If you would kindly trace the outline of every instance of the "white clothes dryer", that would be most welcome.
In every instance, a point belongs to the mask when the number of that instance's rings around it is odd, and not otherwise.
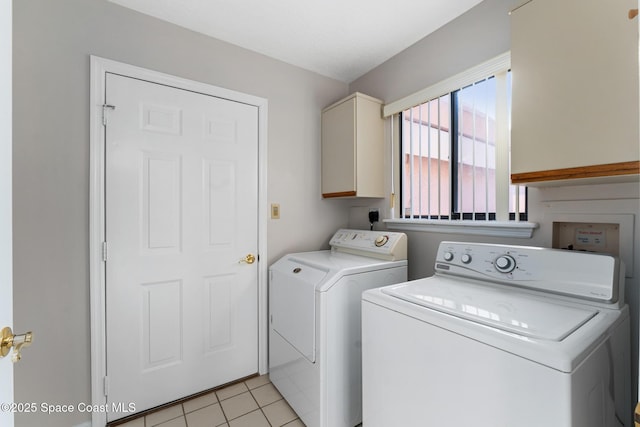
[[[364,290],[407,281],[407,239],[405,234],[377,231],[349,230],[343,229],[337,231],[330,240],[331,250],[289,254],[274,263],[269,269],[269,305],[270,311],[269,372],[271,381],[302,420],[307,427],[352,427],[362,422],[361,373],[361,295]]]
[[[630,340],[628,307],[624,303],[624,265],[615,257],[590,253],[515,246],[442,242],[437,253],[434,276],[365,292],[363,296],[363,406],[365,427],[386,427],[394,425],[406,427],[472,425],[476,427],[631,427],[630,376]]]

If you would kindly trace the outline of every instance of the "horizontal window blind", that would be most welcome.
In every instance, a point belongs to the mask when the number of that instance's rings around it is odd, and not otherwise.
[[[506,52],[491,59],[472,68],[403,98],[385,105],[383,109],[383,115],[386,117],[396,114],[418,105],[459,89],[473,84],[487,77],[509,70],[511,66],[510,52]]]

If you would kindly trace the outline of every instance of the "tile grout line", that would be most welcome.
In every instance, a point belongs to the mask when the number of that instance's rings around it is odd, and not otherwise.
[[[184,402],[183,402],[179,404],[182,411],[182,415],[184,420],[185,426],[188,427],[188,424],[186,414],[184,407]]]
[[[254,388],[253,390],[256,390],[259,388],[269,386],[267,385],[272,385],[280,397],[280,398],[263,406],[261,406],[253,394],[251,393],[252,396],[258,405],[259,408],[268,422],[271,427],[284,427],[287,425],[292,423],[297,420],[301,420],[298,414],[294,412],[297,417],[289,421],[284,424],[277,426],[272,424],[266,414],[263,410],[266,406],[269,406],[281,401],[283,401],[288,404],[280,392],[275,387],[271,381],[269,382]],[[250,388],[250,392],[253,391]]]
[[[249,389],[250,394],[253,399],[256,403],[257,404],[260,411],[266,420],[270,427],[275,427],[271,422],[264,412],[262,407],[253,394],[251,389]],[[253,388],[256,389],[260,387],[258,387]],[[265,383],[263,386],[266,385]]]
[[[216,392],[216,399],[218,399],[219,404],[227,425],[230,425],[230,421],[226,413],[222,404],[222,400],[219,399]]]
[[[229,427],[230,423],[226,415],[222,406],[222,401],[219,397],[217,393],[218,392],[213,392],[213,394],[215,397],[217,403],[220,408],[221,413],[222,412],[225,422],[226,426]]]
[[[213,405],[218,404],[226,425],[230,426],[231,421],[235,420],[256,411],[255,409],[251,410],[232,419],[229,418],[222,404],[223,400],[228,400],[241,395],[248,391],[253,401],[257,406],[267,423],[271,427],[283,427],[297,420],[301,420],[297,413],[295,418],[282,425],[276,425],[268,418],[264,408],[282,401],[286,401],[279,391],[276,389],[277,394],[280,398],[272,402],[262,405],[258,401],[253,391],[270,385],[274,386],[270,380],[265,383],[258,385],[252,388],[244,381],[240,383],[244,385],[247,390],[221,400],[216,391],[212,392],[212,393],[216,400],[212,403],[195,409],[189,412],[190,413],[196,412]],[[162,422],[163,423],[182,418],[186,427],[189,427],[189,423],[187,419],[187,413],[184,404],[190,401],[187,401],[179,403],[180,407],[181,415]],[[145,415],[143,418],[143,427],[153,427],[149,423]]]
[[[230,425],[230,422],[246,415],[250,413],[255,411],[256,410],[251,410],[232,419],[229,418],[225,412],[220,400],[220,406],[228,425]],[[258,409],[261,409],[259,404],[255,399],[248,386],[245,384],[246,388],[247,386],[247,391],[245,392],[240,393],[223,400],[228,400],[232,398],[236,397],[248,392],[258,407]],[[265,417],[266,419],[266,414]],[[268,419],[267,420],[269,423]]]

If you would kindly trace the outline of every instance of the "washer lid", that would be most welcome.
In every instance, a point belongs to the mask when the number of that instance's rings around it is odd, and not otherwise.
[[[517,291],[501,289],[437,277],[386,287],[381,290],[385,294],[438,311],[522,336],[553,341],[561,341],[597,314],[597,310],[590,307],[580,308],[539,300]]]
[[[340,278],[344,276],[398,267],[408,265],[406,260],[391,261],[379,259],[329,250],[311,252],[295,253],[287,255],[283,258],[300,267],[313,268],[327,272],[323,279],[316,282],[316,291],[321,292],[325,292],[332,288]],[[270,268],[275,269],[283,261],[280,260]]]

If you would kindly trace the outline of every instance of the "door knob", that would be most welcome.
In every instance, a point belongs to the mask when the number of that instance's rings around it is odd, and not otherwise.
[[[13,333],[10,327],[5,327],[0,332],[0,357],[5,357],[13,346],[13,350],[12,361],[15,363],[19,361],[22,357],[21,352],[22,348],[30,345],[33,340],[33,333],[30,331],[24,334],[13,334]]]
[[[245,257],[239,260],[239,263],[243,263],[252,264],[255,262],[256,258],[253,254],[249,254]]]

